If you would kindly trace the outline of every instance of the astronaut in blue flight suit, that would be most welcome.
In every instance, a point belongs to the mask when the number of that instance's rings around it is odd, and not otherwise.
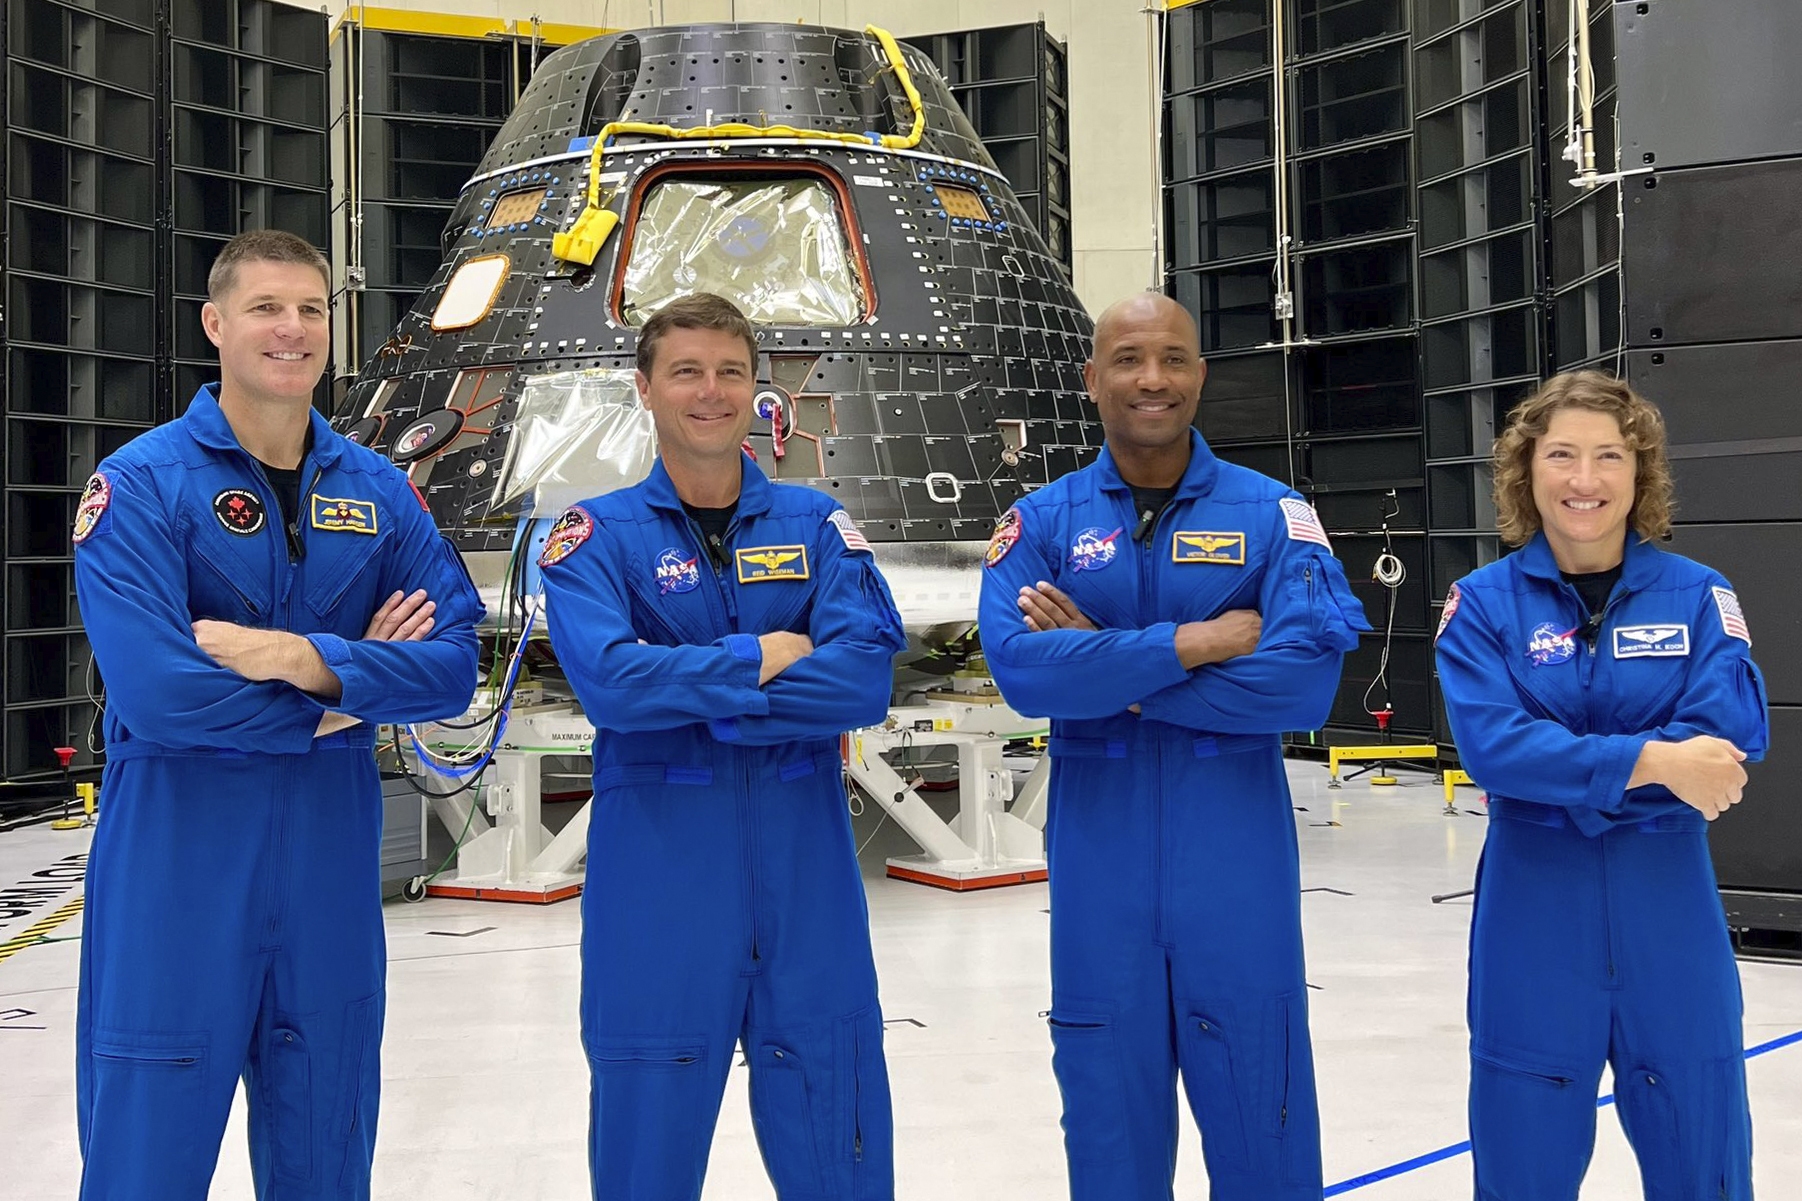
[[[590,1169],[596,1201],[697,1200],[736,1041],[746,1049],[754,1127],[768,1173],[782,1201],[885,1201],[893,1196],[890,1102],[865,898],[852,840],[838,744],[843,730],[880,723],[887,714],[894,654],[906,644],[900,620],[861,532],[827,495],[769,481],[740,449],[750,422],[757,347],[751,325],[727,300],[701,293],[665,306],[639,331],[639,389],[658,429],[659,458],[646,482],[572,507],[554,525],[541,560],[553,649],[597,731],[582,940],[582,1033],[591,1073]]]
[[[89,857],[78,1005],[77,1094],[83,1199],[205,1199],[240,1074],[248,1096],[251,1161],[259,1199],[367,1199],[376,1120],[385,963],[380,897],[381,789],[372,751],[375,723],[447,717],[466,708],[475,683],[479,602],[457,557],[398,468],[336,434],[310,407],[327,352],[329,267],[315,249],[289,234],[257,231],[228,242],[214,266],[202,322],[221,355],[221,383],[201,389],[181,418],[139,437],[103,462],[80,498],[74,529],[77,597],[106,691],[104,805]]]
[[[1100,318],[1086,378],[1108,441],[1098,462],[1029,494],[1002,519],[988,550],[979,610],[984,652],[1002,692],[1019,711],[1052,717],[1048,850],[1051,897],[1052,1005],[1050,1021],[1073,1201],[1147,1201],[1171,1197],[1177,1141],[1177,1068],[1199,1127],[1214,1201],[1317,1201],[1324,1191],[1300,929],[1298,852],[1279,734],[1320,726],[1334,697],[1343,655],[1369,627],[1310,505],[1273,479],[1219,460],[1191,427],[1205,374],[1192,318],[1170,299],[1148,292],[1119,303]]]
[[[1437,660],[1447,712],[1463,766],[1488,793],[1491,819],[1478,875],[1470,952],[1471,1134],[1478,1201],[1575,1201],[1594,1143],[1597,1087],[1604,1061],[1612,1064],[1620,1122],[1638,1158],[1648,1201],[1749,1201],[1752,1195],[1739,981],[1708,849],[1705,825],[1741,797],[1745,760],[1763,756],[1768,735],[1764,690],[1738,599],[1720,573],[1651,544],[1668,532],[1672,489],[1661,416],[1624,383],[1595,371],[1558,376],[1516,409],[1496,449],[1496,501],[1503,538],[1524,548],[1460,580],[1449,593],[1437,636]]]

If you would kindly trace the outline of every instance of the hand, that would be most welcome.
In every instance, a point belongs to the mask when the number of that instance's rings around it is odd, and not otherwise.
[[[313,737],[317,739],[360,724],[360,719],[335,711],[328,711],[322,715]]]
[[[775,678],[796,662],[812,653],[815,647],[808,636],[784,631],[776,631],[759,636],[762,664],[758,681],[760,686]]]
[[[1681,800],[1702,813],[1711,822],[1742,799],[1747,776],[1742,764],[1747,755],[1731,742],[1713,736],[1699,735],[1676,743],[1652,742],[1645,745],[1628,784],[1629,789],[1652,783],[1662,784]]]
[[[221,621],[202,619],[191,624],[197,645],[218,664],[251,681],[285,680],[292,665],[293,643],[308,644],[297,636],[283,631],[252,628]]]
[[[1039,581],[1035,587],[1023,587],[1017,599],[1018,606],[1029,629],[1036,632],[1058,629],[1068,629],[1092,631],[1098,629],[1061,590],[1046,581]]]
[[[1210,621],[1184,623],[1176,628],[1175,649],[1183,668],[1190,669],[1205,664],[1222,662],[1255,652],[1261,634],[1262,619],[1254,609],[1229,610]]]
[[[424,640],[434,626],[435,605],[423,588],[409,595],[399,591],[394,592],[372,618],[363,638],[367,640],[404,642]]]

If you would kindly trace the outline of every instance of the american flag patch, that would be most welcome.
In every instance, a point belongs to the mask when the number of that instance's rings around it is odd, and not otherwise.
[[[1297,498],[1290,497],[1281,499],[1280,503],[1287,526],[1288,537],[1293,540],[1313,542],[1331,550],[1331,544],[1312,506]]]
[[[1723,630],[1729,636],[1738,638],[1750,645],[1752,640],[1737,595],[1732,589],[1714,585],[1712,592],[1721,620]]]
[[[862,534],[855,522],[844,509],[837,509],[831,513],[829,520],[839,533],[847,550],[873,553],[872,546]]]

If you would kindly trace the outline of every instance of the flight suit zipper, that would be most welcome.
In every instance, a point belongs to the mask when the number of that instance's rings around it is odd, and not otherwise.
[[[737,755],[738,761],[735,804],[738,808],[741,839],[741,857],[745,883],[745,897],[750,933],[750,959],[754,965],[760,965],[759,922],[754,850],[758,831],[755,808],[751,799],[752,779],[749,765],[742,750],[722,746],[722,753]],[[737,633],[737,607],[725,572],[732,559],[728,542],[736,535],[739,524],[736,514],[724,536],[706,533],[693,518],[685,516],[685,520],[692,536],[713,568],[713,596],[718,601],[727,633]]]
[[[1593,614],[1588,613],[1586,603],[1572,584],[1564,583],[1567,593],[1576,594],[1577,608],[1583,618],[1577,629],[1581,632],[1586,653],[1581,656],[1579,679],[1588,701],[1585,707],[1588,719],[1588,732],[1604,728],[1605,723],[1599,721],[1595,705],[1604,698],[1591,686],[1599,656],[1600,636],[1606,623],[1607,616],[1623,593],[1619,583],[1612,589],[1601,610]],[[1609,881],[1609,844],[1605,836],[1596,840],[1600,869],[1600,906],[1605,959],[1606,987],[1615,989],[1619,984],[1612,918],[1613,897]]]
[[[852,1086],[853,1148],[853,1158],[855,1163],[861,1163],[863,1156],[863,1143],[861,1127],[861,1097],[862,1089],[861,1066],[861,1040],[856,1029],[852,1029],[852,1053],[853,1063]]]
[[[1150,792],[1153,799],[1154,819],[1154,942],[1161,945],[1165,942],[1165,917],[1169,907],[1167,893],[1170,874],[1167,858],[1168,849],[1165,834],[1165,774],[1164,749],[1161,741],[1154,741],[1152,749]],[[1156,617],[1156,597],[1154,576],[1156,535],[1163,514],[1170,506],[1166,503],[1151,514],[1147,524],[1133,505],[1132,524],[1136,534],[1143,528],[1143,537],[1139,539],[1139,616],[1142,628]]]

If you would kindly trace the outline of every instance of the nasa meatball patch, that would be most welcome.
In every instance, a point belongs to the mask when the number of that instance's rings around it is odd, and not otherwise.
[[[231,533],[241,536],[250,536],[259,532],[266,523],[267,511],[262,501],[256,494],[244,489],[226,489],[216,495],[213,502],[213,510],[221,525]]]
[[[658,557],[654,569],[654,578],[660,595],[682,594],[692,591],[701,582],[697,555],[686,553],[681,548],[671,547],[663,550]]]
[[[565,560],[590,538],[594,530],[593,518],[579,506],[570,508],[557,518],[550,530],[537,564],[542,568],[552,566]]]
[[[1098,527],[1091,527],[1080,532],[1072,543],[1069,553],[1069,563],[1073,571],[1090,571],[1104,568],[1113,562],[1117,556],[1117,539],[1124,531],[1124,527],[1118,527],[1110,532]]]
[[[111,496],[111,486],[104,474],[96,472],[87,481],[80,498],[74,521],[72,542],[78,546],[99,528],[109,508]]]

